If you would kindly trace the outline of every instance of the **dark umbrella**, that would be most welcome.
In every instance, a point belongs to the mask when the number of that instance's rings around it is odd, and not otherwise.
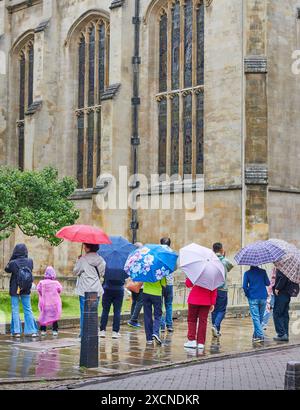
[[[100,245],[99,255],[102,256],[106,263],[106,268],[105,275],[107,279],[112,280],[120,280],[120,273],[124,272],[124,276],[126,276],[124,269],[125,264],[129,255],[137,249],[135,245],[131,244],[128,240],[120,236],[110,236],[111,244],[109,245]]]

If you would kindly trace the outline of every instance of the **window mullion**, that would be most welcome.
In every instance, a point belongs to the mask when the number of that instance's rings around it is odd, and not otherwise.
[[[172,88],[172,2],[169,2],[167,10],[167,29],[168,33],[167,37],[168,41],[167,40],[168,45],[167,62],[167,91],[170,92]],[[169,94],[167,97],[167,136],[166,159],[166,172],[169,176],[171,172],[171,129],[172,125],[171,106],[171,100]]]
[[[185,15],[184,10],[185,0],[180,0],[180,44],[179,67],[179,74],[180,72],[179,82],[180,90],[184,89],[184,71],[185,63],[184,65],[185,57],[184,41]],[[179,152],[179,175],[183,176],[184,168],[184,137],[183,133],[184,131],[184,127],[183,120],[184,122],[183,109],[183,97],[182,93],[179,93]]]
[[[84,127],[83,150],[83,185],[85,189],[87,186],[87,154],[88,156],[87,150],[88,128],[88,110],[87,108],[89,104],[89,30],[87,27],[84,33],[86,46],[85,51],[85,94],[84,98],[85,104],[84,102],[85,107],[84,112]]]

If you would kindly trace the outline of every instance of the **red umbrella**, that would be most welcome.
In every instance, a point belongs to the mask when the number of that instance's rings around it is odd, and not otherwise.
[[[57,238],[64,239],[72,242],[81,243],[93,244],[97,245],[104,244],[111,244],[111,241],[104,231],[98,228],[87,225],[74,225],[70,226],[67,226],[61,229],[56,235]]]

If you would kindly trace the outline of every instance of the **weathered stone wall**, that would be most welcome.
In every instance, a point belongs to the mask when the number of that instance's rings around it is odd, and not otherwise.
[[[269,143],[269,151],[270,187],[289,189],[295,188],[300,191],[300,146],[299,142],[300,120],[299,112],[300,102],[300,75],[293,74],[292,69],[292,55],[294,51],[300,49],[300,21],[297,17],[297,7],[299,7],[299,1],[295,0],[288,0],[284,1],[276,0],[268,1],[268,34],[267,38],[268,46],[268,105],[269,117],[268,121]]]
[[[291,73],[291,52],[300,47],[300,25],[296,18],[297,0],[215,0],[206,8],[205,27],[205,113],[204,165],[206,190],[204,219],[196,221],[186,221],[184,211],[139,211],[140,224],[139,241],[156,243],[162,235],[171,235],[176,250],[188,242],[197,242],[210,247],[214,241],[223,241],[231,259],[242,243],[272,235],[300,243],[300,235],[296,229],[300,217],[297,206],[300,184],[298,135],[300,124],[299,109],[300,103],[299,84],[300,78]],[[34,101],[43,101],[40,109],[31,116],[26,117],[26,167],[36,169],[50,164],[58,168],[61,175],[76,175],[77,134],[75,113],[77,96],[76,35],[80,19],[90,13],[100,13],[110,19],[110,84],[121,84],[116,96],[102,103],[102,171],[118,176],[119,166],[131,166],[131,150],[132,120],[131,113],[134,0],[126,0],[118,7],[110,10],[111,0],[33,0],[31,7],[22,1],[0,1],[0,52],[4,51],[8,57],[6,75],[0,73],[0,164],[17,165],[16,139],[17,99],[15,88],[17,75],[14,50],[23,34],[34,31],[42,22],[49,21],[42,30],[35,34],[35,70]],[[164,1],[141,0],[141,29],[140,124],[139,171],[147,176],[157,171],[158,132],[157,127],[157,103],[155,97],[157,90],[158,44],[156,12]],[[130,213],[128,209],[99,211],[97,197],[91,193],[79,193],[75,202],[81,211],[80,222],[101,225],[108,233],[129,236]],[[55,250],[40,240],[26,239],[35,261],[35,269],[38,274],[49,264],[54,264],[60,275],[70,275],[74,261],[80,251],[80,245],[64,243]],[[3,268],[15,243],[25,240],[19,231],[16,235],[1,244],[0,261]],[[231,277],[231,283],[240,283],[241,271],[237,267]],[[16,4],[21,4],[11,15],[5,7]],[[274,189],[288,191],[296,193],[276,193]],[[243,57],[250,58],[244,68]],[[246,167],[246,185],[242,174]],[[268,172],[271,192],[268,193]],[[268,75],[264,64],[268,60]]]

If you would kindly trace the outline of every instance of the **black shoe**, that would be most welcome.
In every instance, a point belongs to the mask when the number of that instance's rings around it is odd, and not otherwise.
[[[274,341],[281,342],[289,342],[289,337],[286,335],[282,336],[278,336],[273,338]]]
[[[162,342],[159,336],[155,334],[153,334],[152,337],[155,342],[159,345],[162,345]]]
[[[174,331],[175,330],[171,327],[167,327],[167,331],[170,333],[173,333]]]

